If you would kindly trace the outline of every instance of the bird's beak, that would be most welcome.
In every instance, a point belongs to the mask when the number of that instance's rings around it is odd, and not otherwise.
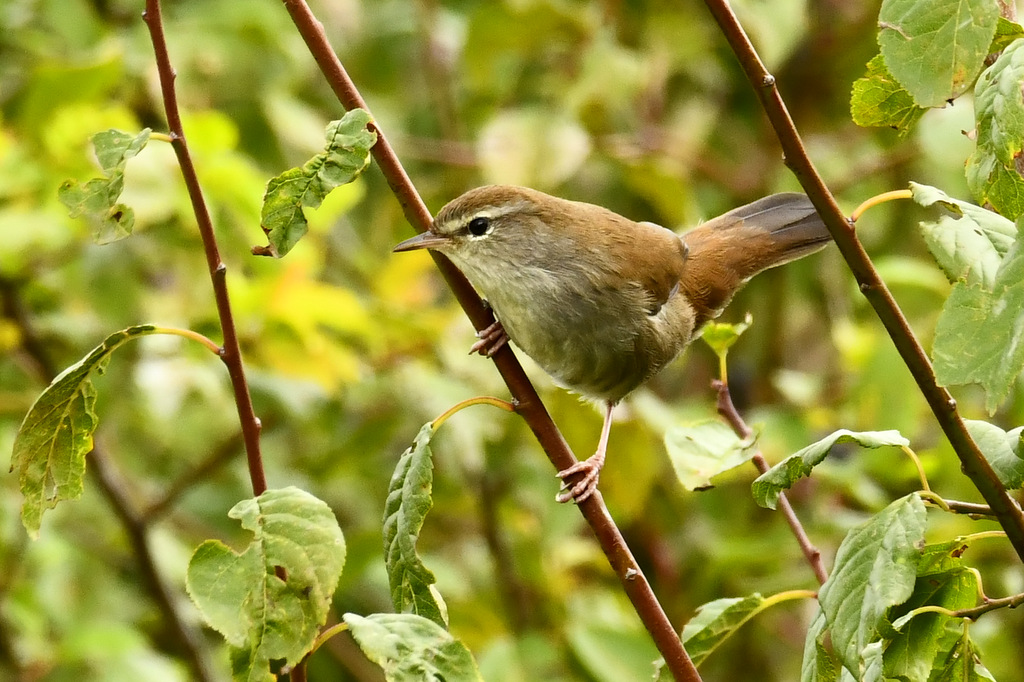
[[[435,233],[435,232],[428,231],[419,234],[398,244],[393,248],[393,252],[400,252],[424,249],[437,249],[449,244],[451,240],[448,236]]]

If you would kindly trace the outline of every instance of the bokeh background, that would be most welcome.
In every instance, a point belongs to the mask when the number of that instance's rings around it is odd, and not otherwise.
[[[375,167],[312,213],[310,235],[283,261],[252,257],[265,181],[320,151],[325,124],[343,114],[279,2],[166,2],[166,30],[188,139],[214,218],[263,436],[270,486],[298,485],[331,504],[348,541],[348,562],[333,604],[337,614],[391,611],[379,527],[390,473],[420,426],[460,400],[480,394],[508,396],[490,362],[466,354],[473,332],[424,254],[391,255],[391,246],[413,233]],[[323,0],[311,6],[432,212],[471,186],[492,182],[523,184],[681,229],[771,192],[798,189],[756,100],[702,3],[657,0]],[[110,332],[141,322],[187,327],[221,338],[199,239],[171,148],[155,141],[129,163],[124,201],[136,210],[136,234],[118,243],[96,246],[85,221],[69,219],[55,192],[63,180],[97,175],[87,138],[105,128],[165,130],[152,52],[138,0],[3,0],[0,13],[0,463],[7,463],[17,426],[53,373],[78,360]],[[553,502],[557,486],[550,464],[517,417],[478,406],[449,420],[435,442],[435,502],[419,544],[449,606],[452,632],[473,650],[486,680],[645,680],[656,652],[576,510]],[[922,458],[934,488],[948,498],[978,500],[901,362],[834,249],[754,279],[721,319],[755,321],[729,356],[733,396],[749,422],[761,426],[761,447],[771,462],[838,428],[902,431]],[[185,680],[193,676],[138,563],[138,545],[95,477],[88,478],[84,497],[47,515],[38,541],[29,541],[20,525],[16,475],[0,476],[0,678],[16,680]],[[712,599],[817,586],[784,522],[751,502],[749,465],[723,475],[712,490],[688,493],[676,481],[661,438],[671,425],[714,417],[716,358],[700,343],[627,402],[614,426],[601,490],[673,622],[681,628],[697,606]],[[151,337],[119,350],[98,383],[99,442],[132,505],[142,511],[163,500],[143,531],[177,607],[199,628],[182,586],[188,557],[201,540],[216,536],[240,548],[249,540],[226,511],[250,493],[232,397],[223,367],[202,348],[175,337]],[[733,5],[773,74],[816,164],[845,209],[914,179],[968,200],[963,171],[974,117],[969,96],[928,114],[911,134],[859,129],[848,120],[849,89],[876,51],[877,4],[827,0],[736,0]],[[846,530],[919,484],[910,461],[896,450],[842,450],[792,494],[797,511],[829,563]],[[926,212],[906,201],[872,210],[857,229],[915,329],[928,344],[949,285],[930,259],[915,227]],[[758,616],[701,667],[706,680],[796,680],[812,602],[789,602]],[[999,612],[971,627],[987,665],[1000,680],[1020,679],[1024,617]],[[525,361],[558,425],[580,457],[596,445],[600,413],[559,388]],[[970,549],[992,597],[1024,591],[1020,568],[1007,544],[994,539]],[[379,680],[341,636],[312,657],[312,680]],[[995,526],[931,512],[929,536],[938,540]],[[227,655],[219,635],[202,630],[202,648],[217,680],[228,677]],[[1020,388],[994,420],[1008,429],[1022,422]],[[980,395],[970,388],[955,392],[967,416],[982,417]]]

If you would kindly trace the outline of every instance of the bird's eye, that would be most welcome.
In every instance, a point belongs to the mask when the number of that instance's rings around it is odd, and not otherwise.
[[[477,217],[468,222],[468,231],[475,236],[482,236],[487,233],[490,227],[490,220],[486,217]]]

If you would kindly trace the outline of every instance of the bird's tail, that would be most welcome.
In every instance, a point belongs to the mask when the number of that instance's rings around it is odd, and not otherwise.
[[[831,240],[830,234],[806,195],[795,193],[781,193],[766,197],[717,217],[684,234],[683,238],[690,250],[681,282],[682,290],[688,292],[697,314],[697,326],[717,316],[742,285],[753,276],[766,269],[786,263],[820,250]]]

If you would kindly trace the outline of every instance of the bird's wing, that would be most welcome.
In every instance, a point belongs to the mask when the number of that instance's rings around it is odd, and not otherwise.
[[[687,246],[679,236],[670,230],[650,222],[633,223],[625,220],[614,232],[612,242],[608,249],[616,254],[615,261],[619,276],[626,281],[638,283],[645,291],[650,302],[649,314],[656,314],[679,290],[680,281],[684,273],[687,256]]]

